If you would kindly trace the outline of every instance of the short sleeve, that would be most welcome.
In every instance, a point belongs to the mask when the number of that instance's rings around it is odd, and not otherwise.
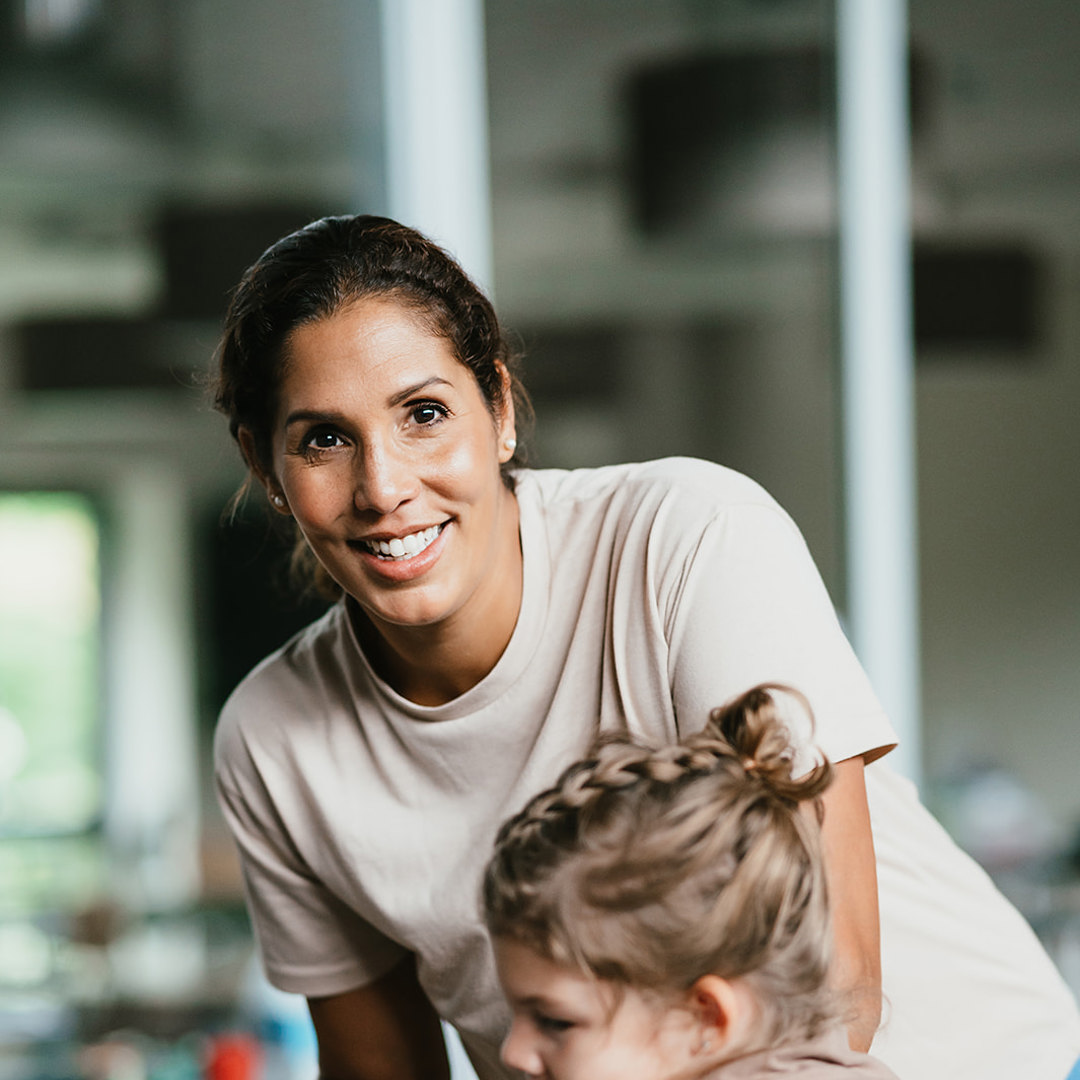
[[[250,762],[243,762],[243,743],[233,731],[231,738],[218,737],[216,747],[218,800],[239,852],[247,904],[265,971],[270,982],[281,990],[311,997],[336,994],[365,985],[391,969],[406,952],[403,946],[389,939],[339,899],[311,873],[284,826],[278,812]]]
[[[816,721],[812,742],[834,762],[861,755],[868,764],[896,745],[896,736],[844,634],[820,575],[798,529],[780,507],[769,502],[729,504],[711,520],[690,552],[667,613],[671,686],[679,727],[685,732],[699,729],[710,710],[759,683],[781,683],[795,688],[809,699]]]

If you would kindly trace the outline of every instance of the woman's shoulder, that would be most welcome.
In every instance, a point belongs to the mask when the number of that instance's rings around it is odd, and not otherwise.
[[[222,708],[217,731],[219,741],[230,732],[238,732],[247,725],[254,724],[266,731],[276,717],[296,715],[295,705],[310,701],[315,686],[327,683],[327,676],[336,666],[334,658],[344,655],[349,633],[344,604],[338,601],[320,617],[297,632],[282,645],[259,662],[233,689]]]
[[[723,465],[697,458],[674,456],[640,462],[625,463],[588,468],[523,470],[518,473],[519,495],[534,497],[543,507],[548,508],[605,500],[638,506],[650,500],[686,501],[707,513],[742,505],[776,506],[775,502],[762,486],[749,477]]]
[[[637,537],[658,557],[661,549],[677,562],[692,555],[706,535],[728,544],[734,538],[753,547],[755,536],[783,546],[801,542],[801,535],[791,518],[764,488],[750,477],[713,462],[687,457],[670,457],[648,461],[571,470],[539,470],[522,473],[518,488],[523,530],[542,527],[560,543],[574,538],[579,543],[599,542],[602,535]]]

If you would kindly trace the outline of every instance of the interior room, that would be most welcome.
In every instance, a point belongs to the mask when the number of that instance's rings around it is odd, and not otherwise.
[[[303,1001],[270,989],[255,959],[236,856],[215,801],[209,760],[217,714],[230,691],[253,665],[324,609],[289,591],[288,547],[205,392],[224,309],[237,278],[271,241],[323,214],[389,211],[386,48],[378,0],[2,0],[0,37],[0,1079],[188,1077],[231,1068],[291,1080],[314,1075],[314,1047]],[[537,420],[529,461],[558,469],[672,455],[701,456],[747,473],[774,494],[800,527],[843,620],[851,597],[844,456],[840,195],[837,171],[837,3],[819,0],[484,0],[481,32],[490,285],[499,314],[520,342]],[[1080,992],[1080,786],[1077,782],[1080,622],[1080,8],[1066,0],[910,0],[908,71],[916,669],[912,770],[925,802],[1025,914],[1074,991]]]

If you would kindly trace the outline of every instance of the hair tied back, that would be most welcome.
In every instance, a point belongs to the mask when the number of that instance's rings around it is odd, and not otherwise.
[[[706,732],[726,744],[746,775],[764,785],[777,797],[794,802],[816,799],[829,783],[831,769],[827,762],[821,761],[805,775],[796,778],[793,773],[797,761],[791,732],[781,716],[778,700],[780,695],[793,699],[803,711],[813,731],[813,713],[805,696],[792,688],[779,684],[762,684],[739,696],[712,712]]]

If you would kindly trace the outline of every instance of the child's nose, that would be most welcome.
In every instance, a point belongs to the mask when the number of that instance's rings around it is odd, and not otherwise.
[[[509,1067],[530,1076],[542,1076],[543,1067],[529,1034],[529,1026],[515,1019],[501,1047],[501,1060]]]

